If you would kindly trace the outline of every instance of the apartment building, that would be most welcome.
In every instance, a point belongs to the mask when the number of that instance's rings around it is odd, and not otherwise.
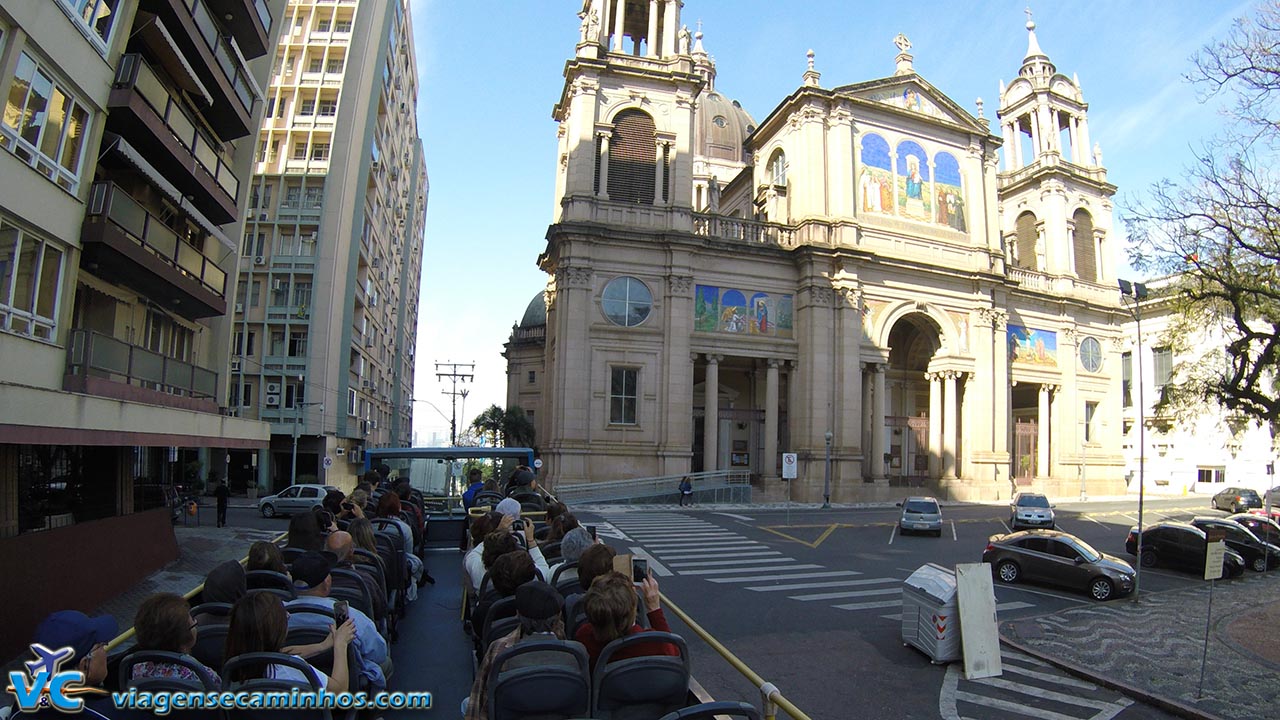
[[[266,448],[270,428],[261,422],[228,416],[221,407],[228,385],[229,311],[254,145],[275,36],[285,0],[0,0],[0,87],[6,102],[0,128],[0,486],[0,576],[25,591],[9,602],[11,627],[26,628],[53,606],[88,610],[177,555],[166,500],[173,486],[225,475],[228,452]]]
[[[290,0],[284,13],[257,143],[233,317],[232,374],[226,404],[235,413],[271,423],[270,453],[255,465],[251,451],[232,451],[231,476],[273,492],[299,479],[351,486],[362,469],[364,448],[410,445],[412,430],[412,389],[424,223],[428,183],[416,121],[417,79],[409,5],[403,0]]]

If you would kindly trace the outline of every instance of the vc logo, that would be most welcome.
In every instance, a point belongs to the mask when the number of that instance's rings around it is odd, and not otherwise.
[[[80,712],[85,701],[75,696],[87,692],[103,692],[97,689],[84,687],[85,674],[77,670],[61,670],[62,665],[74,657],[75,652],[70,646],[54,650],[38,643],[30,646],[37,659],[25,663],[26,672],[16,671],[9,672],[9,684],[6,688],[16,699],[19,711],[33,711],[49,707],[66,713]]]

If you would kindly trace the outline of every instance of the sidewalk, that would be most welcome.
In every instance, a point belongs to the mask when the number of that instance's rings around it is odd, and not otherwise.
[[[1276,716],[1276,698],[1280,688],[1280,644],[1275,640],[1280,621],[1280,571],[1261,574],[1248,573],[1242,578],[1217,582],[1213,590],[1212,612],[1203,693],[1197,699],[1210,590],[1208,581],[1201,587],[1143,595],[1138,603],[1123,599],[1104,604],[1070,609],[1054,614],[1000,623],[1001,638],[1013,646],[1094,682],[1151,703],[1186,718],[1259,718]]]

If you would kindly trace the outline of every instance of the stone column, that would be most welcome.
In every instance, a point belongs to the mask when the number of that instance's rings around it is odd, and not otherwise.
[[[612,49],[616,52],[625,52],[623,45],[623,39],[624,25],[626,6],[626,0],[619,0],[616,4],[616,14],[614,18],[614,40]]]
[[[677,0],[664,0],[664,10],[662,30],[662,57],[671,57],[676,55],[677,50],[676,43],[678,31],[678,22],[676,14],[677,6]]]
[[[646,56],[652,58],[658,57],[657,35],[658,33],[658,0],[649,0],[648,26],[646,44]]]
[[[664,204],[663,193],[663,157],[664,149],[668,144],[664,141],[658,141],[655,147],[655,177],[653,205],[659,206]]]
[[[939,478],[941,465],[943,420],[942,415],[942,386],[940,374],[935,372],[925,375],[929,382],[930,393],[929,398],[930,403],[929,418],[929,478]]]
[[[1011,398],[1009,371],[1007,324],[1007,312],[991,309],[983,316],[991,323],[992,333],[991,349],[993,354],[992,361],[993,378],[991,387],[993,451],[997,453],[1010,453],[1010,437],[1009,424],[1011,412],[1010,402]]]
[[[862,432],[861,443],[864,458],[862,475],[865,481],[874,478],[874,465],[871,460],[873,428],[873,419],[872,415],[874,383],[870,373],[871,364],[860,365],[863,375],[861,386],[861,404],[860,423]]]
[[[957,379],[960,373],[953,371],[943,373],[945,385],[943,395],[944,403],[943,416],[943,438],[942,461],[944,479],[956,479],[956,455],[958,439],[957,411],[958,387]]]
[[[865,447],[861,442],[861,417],[862,383],[860,358],[862,337],[861,292],[857,288],[845,287],[837,290],[837,311],[834,316],[838,326],[837,344],[834,350],[833,361],[836,365],[838,388],[831,388],[837,398],[834,448],[838,448],[841,454],[852,453],[855,446],[865,453]],[[849,477],[846,471],[841,477]]]
[[[1038,427],[1037,450],[1037,465],[1036,476],[1043,477],[1049,473],[1049,445],[1050,435],[1049,431],[1050,419],[1049,415],[1050,405],[1050,386],[1046,384],[1040,384],[1038,395]]]
[[[599,151],[601,155],[599,158],[600,167],[599,178],[599,187],[597,196],[603,199],[608,199],[609,152],[610,138],[610,133],[598,130],[597,135],[600,141],[600,147]]]
[[[705,394],[704,406],[705,410],[704,425],[703,471],[717,470],[718,448],[718,363],[723,356],[712,354],[707,354],[706,359],[707,363],[706,367],[704,388]]]
[[[884,464],[885,440],[884,436],[885,422],[886,388],[885,375],[886,365],[875,362],[872,366],[874,389],[874,397],[872,405],[872,420],[871,435],[873,479],[882,482],[886,480],[884,472]]]
[[[777,467],[778,430],[779,420],[779,367],[780,361],[776,359],[769,359],[767,363],[765,395],[764,456],[762,460],[762,476],[767,477],[774,477]]]

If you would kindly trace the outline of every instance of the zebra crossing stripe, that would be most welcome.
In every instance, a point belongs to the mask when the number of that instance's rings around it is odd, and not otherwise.
[[[879,578],[872,578],[868,579],[844,580],[827,582],[805,583],[782,585],[754,586],[745,589],[761,592],[783,591],[813,589],[864,585],[881,584],[887,581],[897,582],[893,579]]]
[[[744,538],[725,538],[721,539],[695,539],[650,541],[637,540],[651,548],[657,548],[670,547],[668,548],[691,546],[697,547],[710,546],[739,545],[745,544],[760,545],[758,541],[751,540]]]
[[[1082,720],[1075,716],[1055,712],[1021,704],[961,691],[955,693],[955,701],[961,701],[996,709],[1008,711],[1019,717],[1039,718],[1041,720]]]
[[[807,564],[793,565],[785,564],[774,567],[742,567],[693,570],[681,570],[680,575],[700,575],[725,574],[757,571],[780,571],[822,569],[821,565]],[[779,559],[759,561],[763,563],[773,563],[784,562]]]
[[[1006,655],[1002,659],[1002,669],[1005,675],[1013,674],[1021,676],[1086,690],[1093,692],[1098,690],[1097,686],[1089,682],[1070,677],[1054,675],[1054,674],[1029,670],[1007,662],[1010,658]]]
[[[1022,684],[999,678],[983,678],[972,681],[984,685],[1001,689],[1008,692],[1031,696],[1055,702],[1100,710],[1115,707],[1116,703],[1071,695],[1029,685]]]
[[[830,572],[802,573],[778,575],[757,575],[728,578],[708,578],[709,582],[723,583],[744,582],[761,582],[773,580],[792,580],[827,577],[836,577],[854,575],[859,574],[853,571],[832,571]],[[787,569],[798,569],[797,565]],[[749,572],[750,568],[745,568],[741,570]]]
[[[877,601],[862,603],[843,604],[832,606],[838,609],[855,611],[873,609],[878,609],[901,606],[901,600],[893,600],[891,601]]]
[[[996,611],[1005,610],[1013,610],[1031,607],[1035,606],[1031,604],[1022,602],[1011,602],[1007,603],[998,603],[995,607]],[[894,621],[900,621],[902,618],[901,614],[894,614],[892,615],[881,615],[882,618]]]
[[[766,560],[761,558],[725,560],[714,559],[702,561],[683,562],[667,563],[673,568],[736,565],[746,565],[763,562],[785,561],[794,562],[794,558],[786,557],[779,557]],[[774,550],[771,554],[782,554]]]
[[[734,551],[730,554],[719,552],[710,553],[700,550],[663,551],[657,554],[668,560],[679,559],[714,559],[727,557],[742,558],[756,558],[783,554],[779,551],[771,550],[764,550],[762,545],[762,549],[743,549]]]
[[[821,593],[805,595],[789,596],[789,599],[804,601],[826,600],[863,597],[881,596],[901,593],[901,587],[842,592]]]

